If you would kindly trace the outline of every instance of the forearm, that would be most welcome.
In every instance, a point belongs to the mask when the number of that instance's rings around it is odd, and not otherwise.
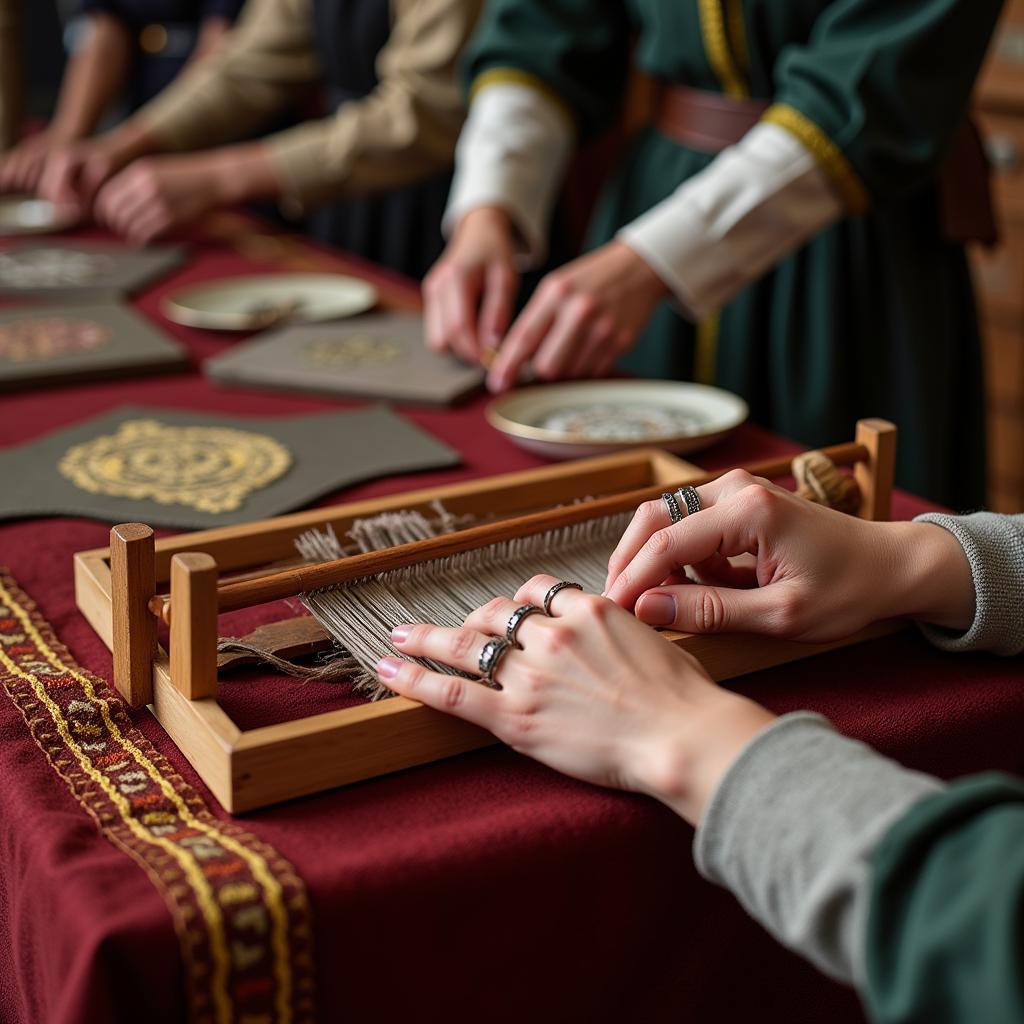
[[[658,274],[687,311],[697,319],[719,309],[738,292],[843,215],[843,205],[808,149],[778,126],[762,124],[752,129],[740,143],[722,152],[707,168],[682,184],[672,195],[620,230],[618,238],[635,250]]]
[[[916,617],[933,626],[923,628],[930,641],[948,650],[986,650],[1005,655],[1024,653],[1024,616],[1021,611],[1024,601],[1024,515],[1006,516],[982,512],[960,517],[932,514],[920,517],[912,526],[939,536],[950,551],[947,562],[959,568],[959,581],[955,585],[961,594],[966,588],[970,595],[970,604],[956,618],[922,615]],[[940,594],[941,588],[953,585],[950,581],[932,580],[922,573],[920,590]]]
[[[942,788],[937,780],[903,768],[862,744],[840,736],[819,716],[798,712],[757,733],[725,773],[708,804],[695,837],[694,854],[698,868],[707,878],[732,890],[748,912],[784,944],[839,980],[863,982],[864,952],[873,853],[892,825],[919,801]]]
[[[197,154],[190,158],[203,168],[216,205],[235,205],[256,200],[281,198],[283,191],[282,181],[267,145],[260,141],[236,145]]]
[[[444,234],[451,235],[468,212],[484,206],[504,209],[515,226],[520,245],[520,262],[527,267],[541,262],[547,249],[547,235],[555,199],[574,146],[576,129],[567,112],[542,91],[522,83],[507,82],[487,86],[475,97],[456,149],[456,171],[443,224]]]
[[[103,113],[123,86],[131,58],[131,38],[128,30],[116,17],[100,12],[90,15],[82,31],[83,38],[72,54],[65,72],[57,107],[49,129],[62,139],[73,140],[90,135]]]

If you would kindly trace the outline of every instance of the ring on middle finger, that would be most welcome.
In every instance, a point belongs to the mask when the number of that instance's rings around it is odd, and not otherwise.
[[[525,604],[515,609],[508,621],[505,632],[505,638],[509,644],[521,650],[523,646],[517,641],[516,636],[519,629],[523,621],[530,615],[535,613],[539,614],[543,614],[543,609],[533,604]]]
[[[505,638],[493,637],[485,643],[481,651],[478,664],[479,673],[486,683],[493,688],[496,684],[495,673],[501,660],[512,646]]]

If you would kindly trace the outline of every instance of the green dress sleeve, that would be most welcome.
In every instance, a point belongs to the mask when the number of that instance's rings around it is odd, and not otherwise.
[[[463,58],[464,79],[471,92],[489,81],[513,80],[535,85],[568,109],[584,138],[607,126],[622,102],[629,62],[630,21],[623,0],[490,0]]]
[[[1024,783],[1006,776],[991,774],[967,779],[918,804],[888,832],[875,854],[867,935],[867,1004],[872,1021],[884,1024],[1020,1024],[1024,1016]]]
[[[813,152],[852,212],[861,212],[873,201],[907,192],[934,175],[963,119],[971,90],[1002,7],[1002,0],[836,0],[819,16],[806,43],[784,47],[774,67],[774,105],[765,118],[791,130]]]

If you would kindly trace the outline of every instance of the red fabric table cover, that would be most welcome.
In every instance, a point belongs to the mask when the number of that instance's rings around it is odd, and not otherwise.
[[[698,879],[690,858],[691,829],[654,801],[576,783],[507,750],[496,747],[247,815],[243,824],[291,860],[308,886],[314,916],[319,1009],[322,1021],[487,1020],[698,1022],[863,1020],[856,997],[774,944],[725,893]],[[178,947],[166,906],[143,872],[100,835],[47,763],[13,706],[0,698],[0,1019],[6,1024],[90,1024],[103,1021],[178,1022],[184,1015]],[[734,685],[779,712],[808,707],[909,765],[948,776],[991,768],[1021,771],[1020,724],[1024,703],[1018,662],[981,655],[945,656],[911,632],[744,678]],[[0,399],[0,444],[11,446],[125,403],[259,415],[310,413],[350,403],[213,388],[193,373],[29,392]],[[0,524],[0,556],[81,664],[110,679],[111,656],[75,608],[70,557],[77,550],[106,545],[107,526],[86,520],[53,518]],[[401,413],[462,452],[466,463],[455,471],[378,481],[330,497],[333,502],[529,467],[540,463],[485,425],[482,399],[454,412],[404,408]],[[160,297],[184,282],[268,268],[225,247],[198,246],[189,265],[137,299],[139,310],[188,344],[195,363],[233,343],[233,337],[171,326],[158,313]],[[734,465],[789,452],[794,446],[751,426],[697,459],[709,468]],[[149,714],[139,711],[135,722],[221,815],[219,807]],[[900,493],[893,514],[904,519],[927,508],[923,503]],[[383,282],[394,300],[403,301],[401,285],[353,262],[351,268]],[[292,689],[302,714],[315,709],[323,694]]]

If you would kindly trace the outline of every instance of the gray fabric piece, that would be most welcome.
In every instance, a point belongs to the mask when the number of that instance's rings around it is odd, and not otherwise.
[[[920,515],[915,521],[935,524],[952,533],[962,546],[970,564],[976,592],[976,612],[973,624],[966,632],[958,634],[938,627],[922,625],[922,631],[933,644],[949,651],[982,650],[1004,655],[1014,655],[1024,651],[1024,515],[1001,515],[989,512],[980,512],[958,517],[935,513]]]
[[[714,793],[694,839],[694,856],[699,871],[707,878],[730,889],[744,906],[774,937],[838,980],[861,982],[864,977],[864,943],[872,853],[886,832],[915,802],[943,788],[939,780],[906,769],[859,742],[841,736],[819,715],[801,711],[782,717],[754,737],[732,765]]]

